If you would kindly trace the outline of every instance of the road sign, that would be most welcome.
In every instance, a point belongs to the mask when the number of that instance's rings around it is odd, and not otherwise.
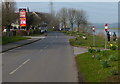
[[[105,31],[108,31],[108,24],[105,24]]]
[[[93,24],[92,28],[93,34],[93,45],[95,48],[95,28]]]
[[[20,19],[20,25],[21,27],[25,27],[26,25],[26,9],[24,7],[23,9],[19,9]]]
[[[92,26],[92,31],[95,32],[95,28],[96,27]]]
[[[108,28],[108,24],[105,24],[105,28],[104,31],[106,31],[106,35],[105,44],[105,50],[107,47],[107,34]]]

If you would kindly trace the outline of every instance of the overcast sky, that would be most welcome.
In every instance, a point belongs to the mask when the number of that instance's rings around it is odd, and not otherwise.
[[[118,3],[116,2],[55,2],[53,3],[54,11],[56,12],[60,10],[62,8],[69,8],[82,9],[86,11],[88,16],[88,20],[92,23],[114,23],[118,22]],[[50,12],[50,3],[48,2],[17,2],[17,8],[21,8],[28,7],[30,8],[30,11],[47,12]]]

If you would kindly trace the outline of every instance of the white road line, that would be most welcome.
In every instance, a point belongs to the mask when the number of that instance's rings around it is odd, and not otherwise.
[[[42,52],[43,50],[44,49],[39,50]]]
[[[14,50],[9,50],[11,52]]]
[[[45,49],[49,46],[48,45],[43,48]]]
[[[0,53],[0,56],[4,55],[6,53]]]
[[[14,73],[24,65],[29,61],[31,60],[29,59],[24,62],[17,68],[8,74],[12,75]]]

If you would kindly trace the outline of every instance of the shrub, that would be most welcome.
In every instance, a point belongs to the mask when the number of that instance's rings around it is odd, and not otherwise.
[[[109,67],[109,64],[107,60],[102,60],[101,63],[102,67],[105,68]]]
[[[117,48],[118,47],[114,45],[109,48],[112,50],[116,50]]]
[[[112,55],[109,57],[110,62],[111,61],[117,61],[116,57]]]
[[[88,51],[89,53],[93,53],[97,51],[96,50],[91,48],[89,48]]]
[[[102,56],[107,56],[107,53],[105,49],[103,52],[102,50]]]
[[[113,69],[108,72],[112,75],[118,75],[118,71],[115,69]]]
[[[100,49],[96,49],[96,52],[101,52],[101,50]]]
[[[101,55],[100,57],[100,55],[96,55],[95,58],[98,60],[100,60]]]

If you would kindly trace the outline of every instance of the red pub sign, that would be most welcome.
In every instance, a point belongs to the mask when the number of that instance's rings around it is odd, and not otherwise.
[[[26,25],[26,9],[19,9],[20,19],[20,25],[21,27],[25,27]]]

